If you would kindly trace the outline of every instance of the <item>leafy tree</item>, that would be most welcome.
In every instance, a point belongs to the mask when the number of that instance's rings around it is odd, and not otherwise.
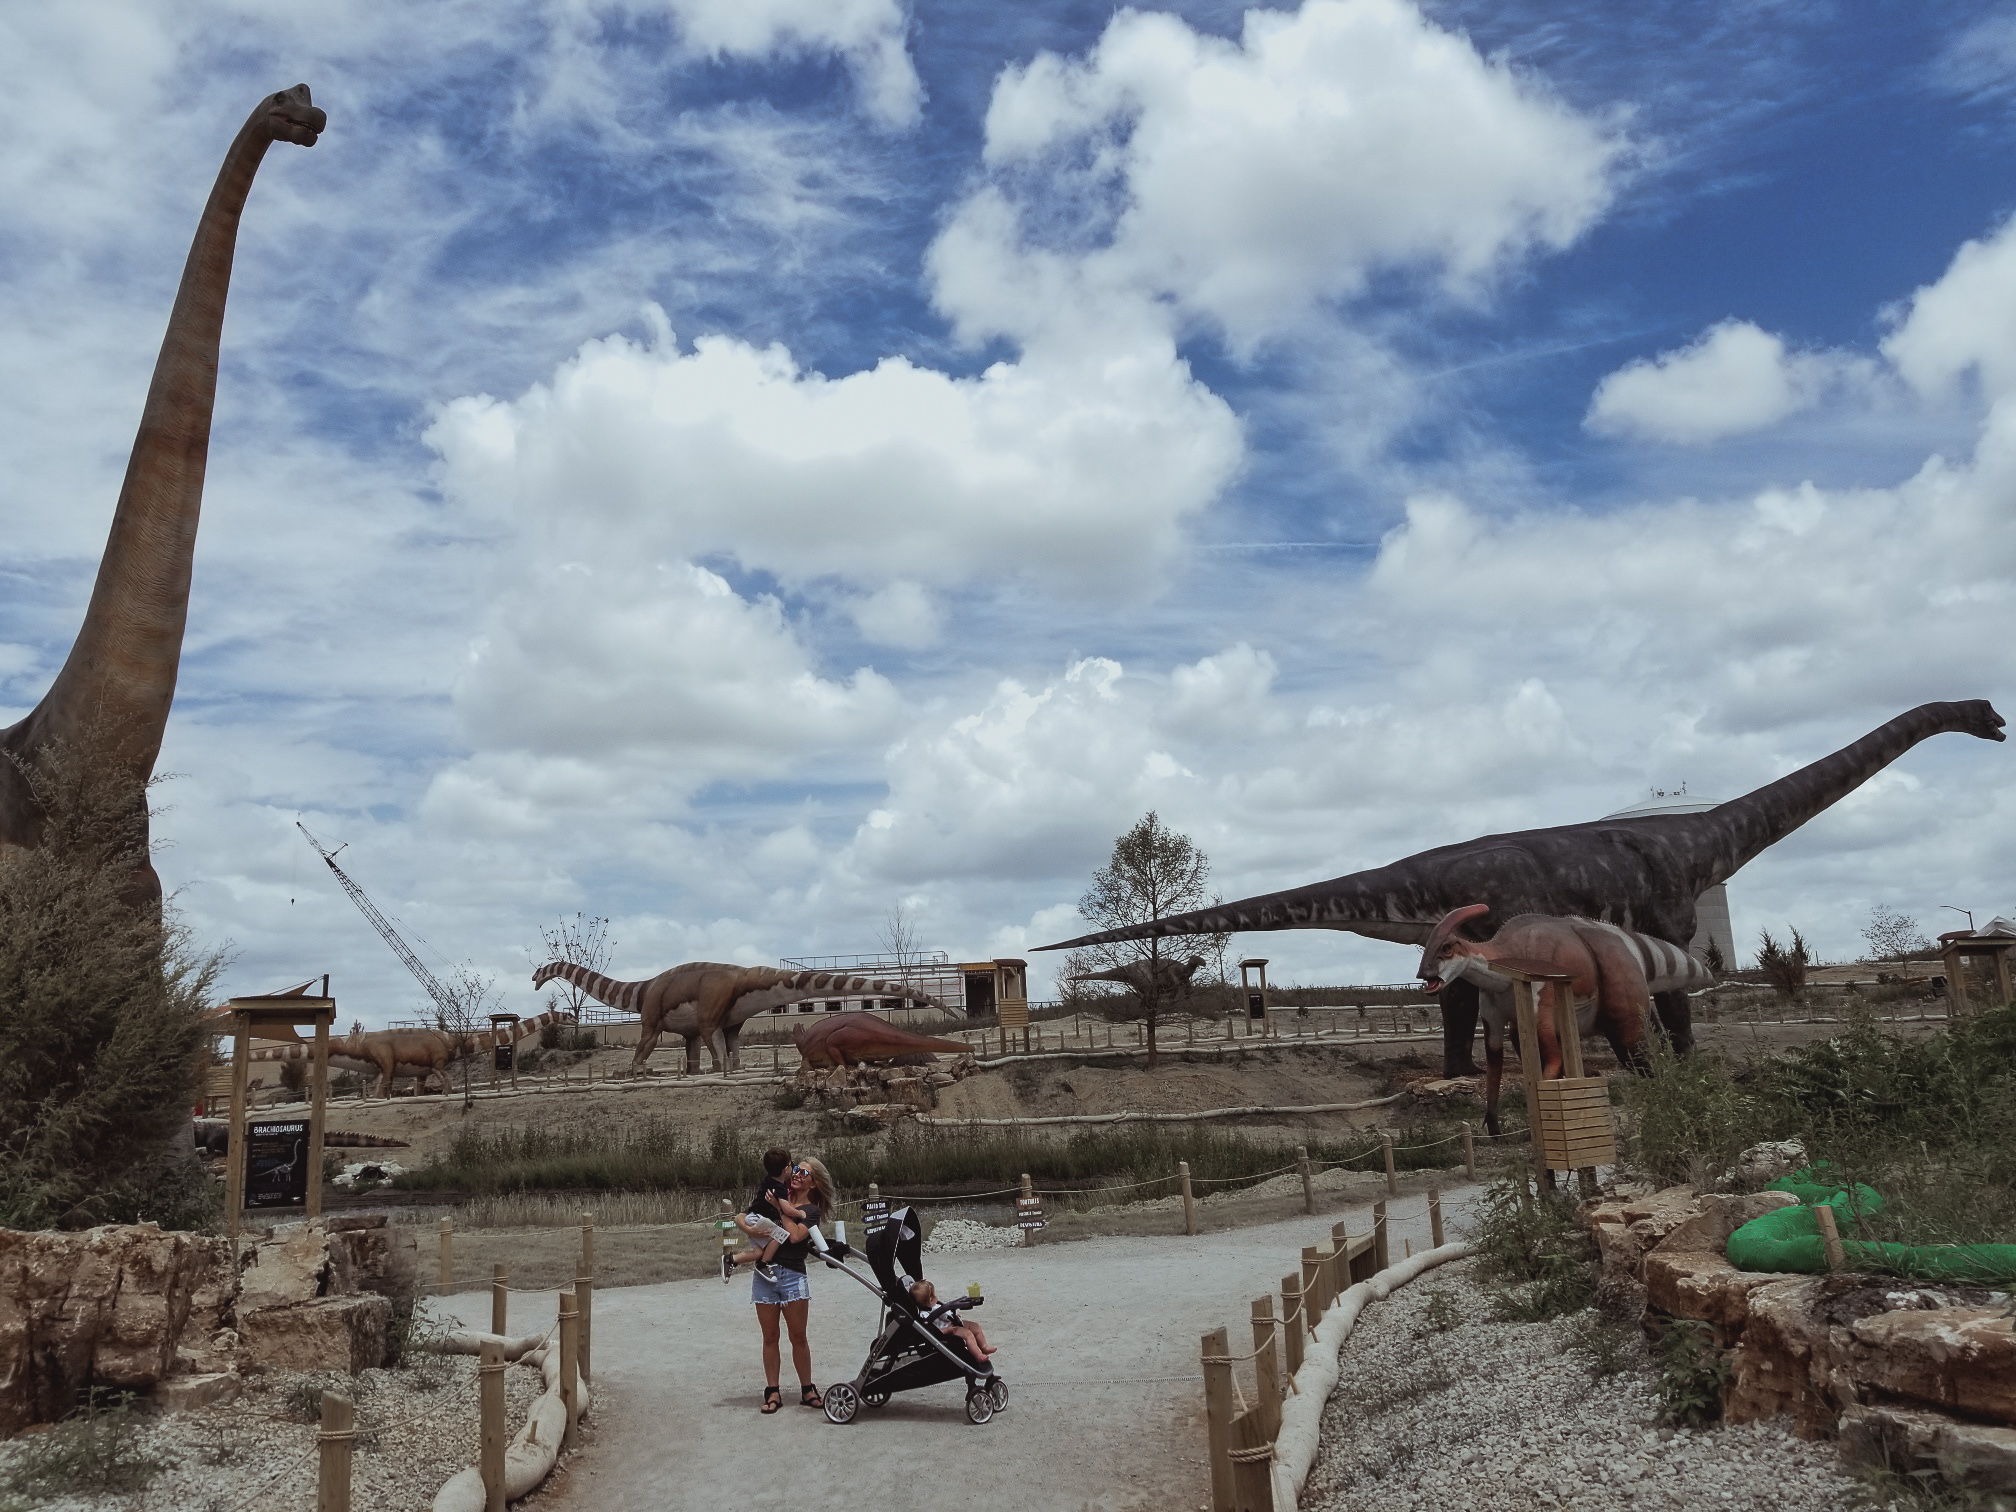
[[[145,794],[137,802],[126,780],[87,758],[99,745],[88,730],[78,746],[52,741],[35,767],[19,768],[45,818],[39,847],[0,849],[0,1226],[40,1228],[153,1218],[173,1227],[202,1221],[215,1206],[209,1182],[200,1175],[187,1134],[206,1040],[204,1014],[223,963],[220,954],[201,955],[171,911],[132,890],[129,879],[148,855]]]
[[[1869,920],[1861,932],[1870,952],[1868,959],[1873,962],[1895,961],[1904,962],[1915,952],[1930,950],[1931,944],[1913,918],[1879,905],[1872,909]]]
[[[1199,908],[1207,902],[1204,887],[1211,867],[1207,856],[1189,837],[1166,827],[1152,810],[1116,841],[1108,863],[1094,872],[1091,887],[1078,902],[1079,913],[1098,930],[1120,928]],[[1067,956],[1067,974],[1115,969],[1139,962],[1150,967],[1135,990],[1147,1028],[1150,1069],[1158,1062],[1157,1028],[1160,1015],[1175,996],[1158,969],[1175,956],[1162,938],[1147,938],[1085,947]]]

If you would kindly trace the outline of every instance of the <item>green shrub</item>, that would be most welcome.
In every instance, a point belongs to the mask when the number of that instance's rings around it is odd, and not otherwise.
[[[1707,1324],[1694,1320],[1670,1319],[1656,1345],[1657,1391],[1664,1420],[1675,1426],[1702,1428],[1721,1418],[1722,1389],[1731,1371],[1727,1358],[1715,1345],[1713,1331]]]
[[[77,1412],[51,1429],[25,1440],[0,1472],[0,1492],[34,1500],[121,1495],[141,1490],[163,1467],[163,1462],[140,1448],[130,1393],[123,1393],[102,1402],[94,1392]]]
[[[1709,1185],[1748,1147],[1763,1140],[1786,1137],[1791,1118],[1774,1117],[1775,1109],[1735,1081],[1725,1061],[1708,1050],[1677,1056],[1661,1038],[1650,1044],[1651,1074],[1621,1082],[1625,1106],[1633,1113],[1630,1153],[1636,1164],[1663,1182]]]
[[[52,742],[39,769],[23,772],[44,814],[42,844],[34,849],[0,848],[0,1221],[18,1228],[76,1226],[148,1216],[171,1218],[170,1207],[194,1191],[175,1168],[194,1164],[194,1151],[177,1141],[195,1101],[206,1011],[222,961],[196,954],[186,933],[154,902],[131,895],[133,873],[146,859],[146,812],[123,785],[72,749]]]
[[[1575,1202],[1563,1192],[1545,1191],[1535,1196],[1521,1182],[1497,1181],[1485,1190],[1471,1224],[1480,1278],[1493,1286],[1495,1307],[1502,1320],[1529,1322],[1553,1319],[1587,1307],[1595,1294],[1598,1277],[1594,1242],[1579,1221]]]

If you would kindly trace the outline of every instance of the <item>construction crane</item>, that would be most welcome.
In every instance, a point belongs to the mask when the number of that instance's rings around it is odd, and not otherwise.
[[[297,827],[336,877],[346,894],[426,991],[439,1009],[445,1023],[455,1025],[462,1017],[461,1007],[453,995],[429,971],[364,891],[337,864],[335,857],[346,844],[331,852],[297,820]]]

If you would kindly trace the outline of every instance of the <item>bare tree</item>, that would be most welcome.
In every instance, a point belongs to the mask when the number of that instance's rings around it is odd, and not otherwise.
[[[1870,952],[1868,959],[1873,962],[1906,961],[1913,952],[1929,950],[1932,946],[1913,918],[1879,905],[1872,909],[1869,920],[1861,932]]]
[[[896,962],[895,975],[907,981],[909,970],[920,962],[923,954],[914,916],[905,903],[900,901],[890,907],[878,936],[878,942],[886,955]]]
[[[1078,902],[1079,913],[1098,930],[1118,928],[1201,907],[1206,901],[1204,884],[1209,874],[1209,859],[1190,838],[1163,825],[1157,813],[1152,811],[1116,841],[1109,862],[1094,872],[1091,887]],[[1146,1019],[1150,1069],[1158,1059],[1157,1030],[1160,1014],[1181,991],[1189,975],[1165,952],[1161,938],[1092,945],[1070,953],[1066,971],[1125,971]]]
[[[609,921],[606,917],[585,915],[578,912],[570,919],[562,919],[558,925],[540,928],[543,953],[534,965],[555,960],[570,962],[606,976],[617,942],[609,934]],[[582,988],[562,978],[554,978],[548,983],[546,1002],[548,1010],[571,1012],[578,1026],[580,1015],[593,1000]]]
[[[472,962],[466,962],[454,969],[445,984],[452,1006],[445,1008],[436,1005],[436,1024],[450,1039],[451,1051],[461,1065],[464,1108],[473,1105],[472,1064],[481,1049],[478,1037],[490,1029],[489,1015],[501,997],[494,976],[479,971]]]

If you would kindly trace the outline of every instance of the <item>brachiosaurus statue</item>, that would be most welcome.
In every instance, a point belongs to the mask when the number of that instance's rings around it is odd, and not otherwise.
[[[908,984],[832,973],[697,962],[676,966],[647,981],[619,982],[573,963],[557,961],[541,966],[532,978],[535,991],[557,976],[565,979],[605,1004],[641,1016],[641,1031],[630,1071],[641,1075],[663,1032],[684,1035],[687,1073],[698,1073],[700,1045],[706,1043],[716,1070],[739,1071],[739,1029],[750,1019],[773,1008],[821,995],[854,995],[898,998],[952,1012],[946,1003]]]
[[[1187,991],[1196,971],[1205,964],[1206,957],[1194,955],[1180,962],[1172,958],[1142,959],[1126,962],[1107,970],[1074,974],[1068,981],[1109,981],[1129,986],[1144,999],[1153,995],[1165,1001]]]
[[[423,1091],[430,1077],[439,1077],[443,1091],[448,1090],[448,1068],[461,1059],[539,1034],[549,1024],[575,1022],[572,1012],[554,1011],[525,1018],[505,1029],[487,1029],[465,1034],[452,1034],[436,1028],[402,1028],[365,1032],[355,1026],[347,1036],[329,1042],[329,1064],[344,1070],[379,1074],[378,1097],[389,1097],[394,1076],[419,1076]],[[311,1061],[313,1056],[312,1042],[274,1046],[253,1051],[248,1058],[259,1062]]]
[[[1465,939],[1458,930],[1490,912],[1483,904],[1453,910],[1437,924],[1425,946],[1417,974],[1434,993],[1463,980],[1481,995],[1487,1057],[1486,1130],[1496,1136],[1506,1028],[1513,1018],[1512,981],[1499,967],[1537,975],[1567,976],[1576,1011],[1570,1028],[1556,986],[1548,986],[1537,1013],[1538,1047],[1521,1046],[1521,1055],[1538,1054],[1545,1079],[1561,1076],[1563,1032],[1585,1035],[1600,1029],[1626,1068],[1645,1070],[1641,1046],[1655,993],[1688,991],[1713,985],[1714,976],[1707,966],[1680,946],[1600,921],[1532,914],[1510,918],[1488,941]]]
[[[270,143],[280,140],[311,147],[327,123],[305,84],[263,98],[233,140],[198,224],[158,358],[83,627],[52,685],[34,711],[0,734],[0,846],[31,848],[41,843],[42,817],[28,774],[39,770],[52,741],[109,765],[130,789],[144,838],[146,790],[162,741],[177,679],[214,403],[222,326],[239,221],[251,184]],[[131,885],[138,896],[158,901],[161,884],[144,859]]]
[[[1328,927],[1406,943],[1422,942],[1449,911],[1478,901],[1500,918],[1535,913],[1606,920],[1686,949],[1694,934],[1697,897],[1840,799],[1921,741],[1949,731],[2002,742],[2004,719],[1985,701],[1928,703],[1912,709],[1830,756],[1704,813],[1633,816],[1492,836],[1428,850],[1387,866],[1038,948],[1060,950],[1119,940],[1192,934]],[[1445,1076],[1475,1073],[1469,1052],[1477,1024],[1476,988],[1465,981],[1442,993]],[[1657,1013],[1676,1049],[1692,1047],[1691,1012],[1683,991],[1656,994]]]

